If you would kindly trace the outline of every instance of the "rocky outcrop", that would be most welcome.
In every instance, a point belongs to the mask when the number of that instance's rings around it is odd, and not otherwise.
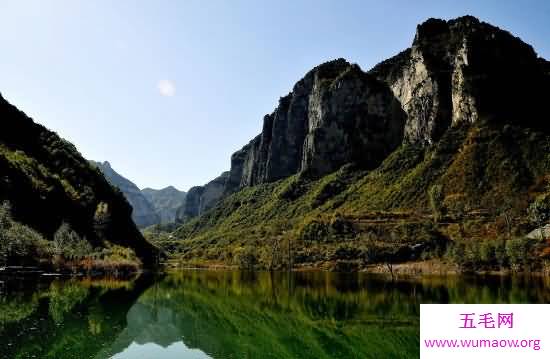
[[[304,171],[308,171],[317,176],[332,172],[344,164],[351,162],[361,163],[367,167],[374,167],[401,143],[405,118],[400,106],[387,86],[374,77],[362,71],[357,65],[353,65],[342,59],[338,59],[318,66],[297,83],[290,94],[280,99],[279,105],[273,113],[264,117],[262,133],[232,156],[230,173],[225,193],[230,193],[240,188],[273,181]]]
[[[309,171],[317,175],[323,175],[334,171],[344,164],[352,162],[359,164],[366,168],[374,168],[396,148],[401,144],[403,133],[404,115],[399,104],[387,87],[372,76],[363,72],[356,64],[348,67],[333,80],[326,81],[316,76],[309,101],[308,119],[308,129],[304,143],[300,171]]]
[[[544,109],[544,98],[548,98],[548,76],[544,76],[545,61],[541,61],[531,47],[509,33],[470,16],[448,21],[431,19],[418,26],[415,38],[411,48],[373,68],[369,73],[388,84],[407,116],[404,132],[406,141],[414,143],[430,144],[439,139],[446,129],[459,122],[474,122],[481,119],[505,122],[521,122],[521,124],[548,128],[548,124],[541,124],[540,115],[549,112]]]
[[[81,237],[85,237],[93,247],[103,247],[109,242],[134,249],[145,264],[152,264],[158,252],[156,248],[146,241],[136,227],[131,218],[132,209],[122,194],[112,187],[98,170],[92,167],[87,160],[83,158],[74,145],[61,138],[55,133],[36,123],[0,96],[0,201],[9,201],[15,220],[31,227],[50,239],[63,222],[68,223]]]
[[[230,172],[224,172],[219,176],[205,185],[200,199],[198,211],[198,216],[204,212],[213,207],[222,196],[223,195],[226,182]]]
[[[201,200],[202,193],[204,192],[204,186],[193,186],[187,193],[186,198],[182,206],[176,210],[176,221],[182,223],[187,221],[192,218],[199,216],[199,211]]]
[[[176,217],[176,221],[182,223],[187,221],[192,218],[199,216],[206,211],[210,209],[223,197],[227,182],[230,176],[230,172],[225,172],[205,185],[192,187],[187,193],[184,204],[177,210]]]
[[[102,172],[109,182],[123,193],[132,208],[132,218],[138,227],[143,228],[155,224],[160,223],[160,217],[151,203],[135,184],[113,170],[109,162],[103,162],[89,161]]]
[[[181,207],[185,201],[186,193],[178,190],[174,186],[169,186],[159,190],[148,188],[146,188],[140,191],[152,205],[156,213],[160,219],[160,224],[166,224],[175,222],[177,209]]]

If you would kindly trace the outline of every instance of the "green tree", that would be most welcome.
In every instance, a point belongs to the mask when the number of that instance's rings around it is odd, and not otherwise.
[[[510,239],[512,234],[513,215],[514,207],[512,196],[505,196],[500,205],[498,205],[496,210],[504,219],[506,224],[507,234],[508,239]]]
[[[439,222],[444,214],[443,199],[444,201],[443,189],[441,185],[433,185],[428,191],[428,197],[430,206],[432,210],[433,216],[435,222]]]
[[[81,258],[89,255],[92,251],[91,245],[84,239],[79,236],[70,226],[70,225],[64,222],[61,225],[56,232],[52,244],[52,249],[54,254],[68,258]]]
[[[540,228],[540,233],[541,239],[544,239],[544,231],[543,227],[550,219],[550,194],[543,194],[545,195],[538,196],[533,203],[532,202],[528,209],[529,218],[533,224]]]
[[[7,229],[10,225],[12,221],[11,210],[11,206],[9,202],[7,201],[3,201],[0,205],[0,231]]]
[[[515,239],[511,239],[506,242],[506,253],[510,263],[511,267],[515,272],[521,269],[522,264],[527,264],[528,260],[528,250],[527,241],[521,238],[517,238]]]
[[[457,265],[460,271],[464,271],[467,267],[466,250],[464,240],[454,241],[448,252],[448,256],[450,257],[451,261]]]
[[[498,240],[495,246],[494,250],[495,258],[500,268],[504,268],[505,264],[506,266],[507,259],[506,246],[506,242],[501,240]]]
[[[244,247],[240,247],[235,250],[233,260],[236,265],[241,269],[252,270],[257,263],[256,251],[254,247],[250,246],[246,246]]]
[[[456,194],[452,194],[445,197],[443,204],[444,208],[452,215],[454,222],[458,223],[461,240],[465,238],[465,234],[464,223],[470,210],[468,205],[466,196],[461,193]]]
[[[479,248],[479,255],[482,262],[489,265],[493,264],[496,260],[496,242],[492,240],[484,240],[479,243],[480,250]]]
[[[48,249],[48,242],[37,232],[31,228],[13,220],[11,213],[11,205],[6,201],[0,205],[0,263],[5,265],[11,260],[16,260],[18,264],[25,262],[32,262],[42,256],[47,255]]]
[[[96,210],[94,214],[94,229],[98,237],[103,239],[107,239],[108,235],[108,231],[110,227],[111,223],[111,211],[108,203],[104,202],[99,202],[96,207]]]

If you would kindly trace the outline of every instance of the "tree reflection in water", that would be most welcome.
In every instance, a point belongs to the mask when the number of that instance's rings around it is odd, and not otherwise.
[[[71,279],[67,280],[7,282],[0,300],[0,336],[4,344],[0,349],[2,358],[115,358],[299,358],[418,358],[419,303],[550,303],[549,278],[501,277],[427,277],[393,282],[384,277],[358,274],[339,274],[319,272],[280,273],[185,271],[158,278],[141,277],[133,281]]]

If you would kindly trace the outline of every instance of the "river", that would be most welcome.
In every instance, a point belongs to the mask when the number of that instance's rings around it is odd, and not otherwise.
[[[419,354],[419,303],[550,303],[550,277],[425,277],[393,280],[383,276],[318,272],[277,273],[259,272],[184,271],[160,276],[144,275],[132,280],[73,278],[34,278],[2,279],[0,290],[0,358],[105,359],[265,358],[417,358]]]

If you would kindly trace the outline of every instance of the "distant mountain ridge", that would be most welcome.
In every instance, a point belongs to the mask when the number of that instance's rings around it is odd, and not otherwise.
[[[145,188],[141,190],[141,192],[153,206],[157,214],[160,218],[160,223],[163,224],[173,223],[176,219],[176,212],[185,202],[186,196],[186,192],[177,190],[174,186],[169,186],[158,190],[150,188]]]
[[[93,164],[102,172],[112,185],[118,188],[124,195],[132,207],[132,218],[138,227],[143,228],[160,222],[160,218],[153,206],[134,183],[114,171],[108,161],[101,162],[89,161]]]
[[[101,162],[89,161],[93,164],[102,172],[112,185],[118,188],[124,195],[133,208],[132,217],[138,227],[143,228],[157,224],[166,224],[175,222],[177,209],[181,207],[185,201],[186,193],[178,190],[174,186],[169,186],[163,189],[157,190],[150,188],[145,188],[141,190],[132,182],[118,173],[113,169],[108,161]]]

